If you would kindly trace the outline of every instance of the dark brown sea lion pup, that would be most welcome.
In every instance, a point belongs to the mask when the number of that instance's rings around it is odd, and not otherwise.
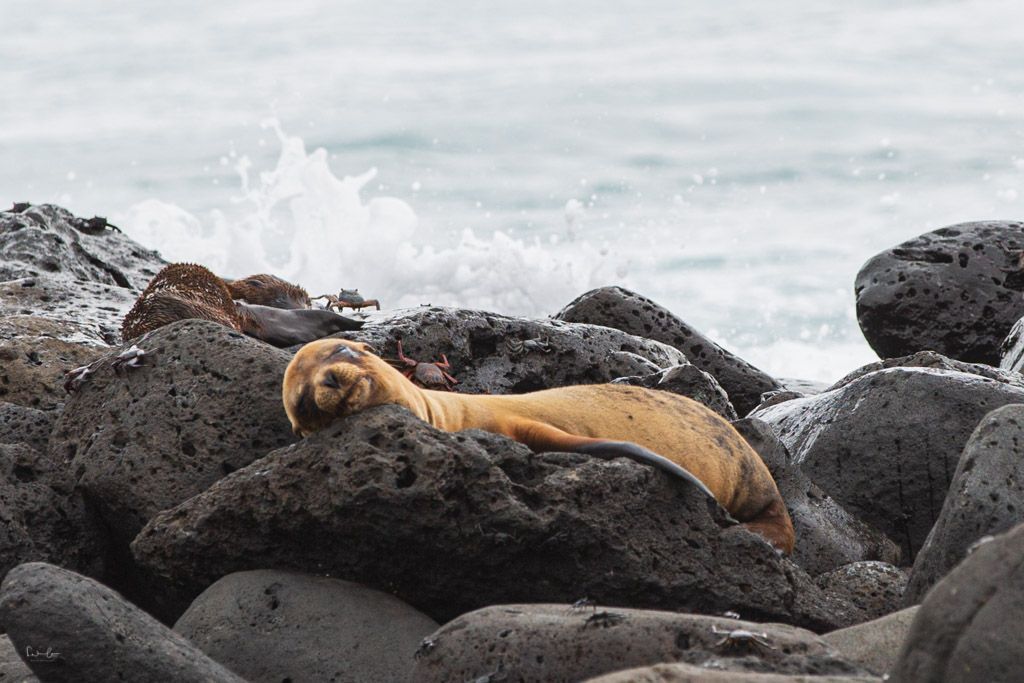
[[[302,437],[328,426],[336,418],[381,404],[399,404],[437,428],[449,431],[477,428],[503,435],[523,443],[535,451],[579,452],[602,458],[627,457],[693,481],[739,521],[788,554],[795,541],[793,526],[775,482],[762,460],[730,424],[705,406],[683,396],[626,385],[585,385],[557,388],[519,395],[471,395],[421,389],[372,352],[368,345],[339,339],[324,339],[304,345],[286,368],[282,390],[284,406],[295,433]]]
[[[122,323],[122,338],[127,340],[136,338],[150,331],[179,320],[197,318],[214,321],[276,346],[285,347],[312,341],[340,331],[350,331],[362,328],[362,322],[350,319],[329,311],[292,306],[308,295],[301,288],[269,275],[252,276],[231,283],[247,300],[235,302],[228,284],[203,266],[184,263],[167,265],[150,282]],[[252,303],[252,298],[262,301],[285,304],[279,307]]]
[[[224,279],[232,298],[237,301],[241,301],[248,304],[267,306],[277,308],[294,310],[311,308],[311,301],[308,292],[303,288],[270,274],[257,274],[235,280]]]

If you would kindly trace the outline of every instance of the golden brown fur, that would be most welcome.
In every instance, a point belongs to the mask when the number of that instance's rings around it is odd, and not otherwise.
[[[336,418],[380,404],[399,404],[439,429],[450,431],[477,428],[508,436],[538,451],[568,451],[591,452],[612,450],[613,454],[630,456],[629,452],[613,453],[619,447],[638,445],[681,466],[697,477],[729,513],[788,553],[795,539],[792,524],[771,474],[758,455],[724,419],[695,401],[673,394],[624,385],[588,385],[557,388],[520,395],[470,395],[420,389],[376,355],[364,344],[336,339],[325,339],[305,345],[288,365],[283,382],[283,401],[294,431],[301,437],[326,427]]]

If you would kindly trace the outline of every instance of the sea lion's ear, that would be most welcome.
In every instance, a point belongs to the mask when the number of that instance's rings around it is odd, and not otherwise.
[[[367,343],[359,342],[358,345],[360,349],[364,352],[369,353],[373,355],[379,355],[374,347]]]

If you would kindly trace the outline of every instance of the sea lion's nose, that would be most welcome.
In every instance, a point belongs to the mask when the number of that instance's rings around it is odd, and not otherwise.
[[[337,377],[333,371],[329,371],[324,374],[322,382],[323,386],[335,389],[339,389],[340,385]]]

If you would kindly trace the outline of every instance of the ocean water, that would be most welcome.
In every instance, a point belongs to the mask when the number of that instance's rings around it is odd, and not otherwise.
[[[857,269],[874,253],[922,232],[961,221],[1020,217],[1024,183],[1024,60],[1019,49],[1024,6],[1017,2],[889,2],[862,0],[820,7],[789,0],[720,3],[640,2],[473,2],[183,1],[0,0],[0,201],[57,202],[82,215],[102,214],[169,259],[198,261],[229,277],[267,270],[300,283],[315,294],[354,287],[390,307],[425,303],[478,307],[511,314],[547,316],[590,287],[617,283],[650,296],[746,359],[777,375],[831,381],[874,357],[855,324],[853,282]]]

